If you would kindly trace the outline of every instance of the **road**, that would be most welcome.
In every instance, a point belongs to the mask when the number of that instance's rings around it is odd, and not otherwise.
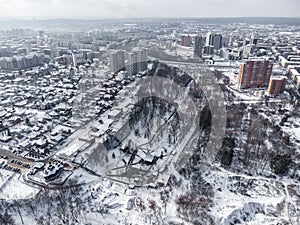
[[[34,160],[27,159],[16,155],[10,151],[8,150],[6,150],[2,148],[0,148],[0,155],[8,157],[8,161],[11,161],[13,159],[18,160],[22,162],[27,163],[32,165],[34,162]]]

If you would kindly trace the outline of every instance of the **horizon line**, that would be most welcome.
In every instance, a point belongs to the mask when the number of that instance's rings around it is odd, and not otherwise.
[[[29,21],[48,20],[122,20],[126,19],[130,20],[145,19],[256,19],[254,18],[261,19],[300,19],[300,16],[214,16],[194,17],[183,17],[185,16],[173,17],[175,16],[170,17],[166,16],[167,17],[118,17],[120,18],[114,17],[77,17],[43,17],[1,17],[0,15],[0,20],[25,20]]]

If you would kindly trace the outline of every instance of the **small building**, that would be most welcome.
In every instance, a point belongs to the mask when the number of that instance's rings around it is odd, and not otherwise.
[[[118,118],[122,115],[122,110],[115,109],[113,110],[110,112],[109,111],[108,118],[109,119],[116,120]]]
[[[271,77],[269,83],[268,90],[268,94],[271,95],[277,95],[283,93],[285,88],[286,82],[286,77],[282,76],[278,76],[274,77]]]
[[[294,82],[298,90],[299,88],[300,90],[300,75],[299,75],[295,77]]]
[[[12,138],[11,136],[7,136],[3,135],[5,136],[0,136],[0,141],[6,143],[10,142]]]
[[[293,80],[295,84],[298,89],[300,88],[300,74],[299,70],[300,72],[300,67],[296,67],[291,69],[290,68],[290,73],[292,77],[292,81]]]
[[[50,138],[51,141],[57,143],[61,142],[64,138],[62,135],[63,134],[58,134],[56,135],[51,135]]]
[[[47,139],[42,137],[39,138],[39,139],[35,141],[35,146],[39,147],[40,148],[44,148],[48,146],[48,144],[49,144]]]
[[[0,127],[0,141],[6,143],[10,142],[12,138],[11,134],[9,129],[5,127]]]

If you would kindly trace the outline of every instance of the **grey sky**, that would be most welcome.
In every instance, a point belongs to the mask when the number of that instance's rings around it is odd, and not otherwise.
[[[290,17],[300,17],[300,0],[223,0],[0,0],[0,17],[16,18],[112,18],[135,17],[236,17],[259,16]]]

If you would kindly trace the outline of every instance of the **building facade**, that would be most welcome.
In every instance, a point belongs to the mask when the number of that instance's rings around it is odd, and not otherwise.
[[[128,58],[127,66],[127,70],[129,74],[129,75],[133,75],[137,73],[137,56],[136,52],[130,52],[130,54],[129,52],[127,56]]]
[[[208,34],[207,32],[206,39],[206,46],[214,46],[215,51],[216,50],[220,50],[218,49],[222,48],[222,35],[220,34],[212,34],[209,32]]]
[[[240,69],[238,79],[238,85],[239,89],[256,88],[267,87],[269,84],[270,79],[272,72],[273,64],[271,61],[263,59],[252,59],[248,60],[244,63],[240,65]]]
[[[114,74],[115,73],[124,68],[125,64],[125,62],[124,51],[115,51],[117,52],[112,52],[110,55],[110,62],[111,70]]]
[[[212,34],[212,41],[211,45],[213,45],[215,50],[219,50],[222,46],[222,35],[218,34],[214,34],[213,36]]]
[[[194,57],[198,57],[202,58],[202,51],[203,49],[202,38],[201,36],[197,36],[195,37],[194,46]]]
[[[268,94],[271,95],[277,95],[283,93],[285,88],[286,82],[286,77],[282,76],[278,76],[274,77],[271,77],[270,80],[268,88]]]
[[[191,46],[192,42],[192,37],[189,35],[181,35],[181,45],[184,46]]]
[[[143,71],[147,69],[147,50],[145,49],[138,49],[138,50],[128,53],[127,58],[128,59],[126,69],[127,67],[128,74],[131,75],[137,74],[139,72]]]
[[[139,49],[137,52],[137,68],[138,72],[143,71],[147,69],[147,51],[144,49]]]
[[[206,40],[205,45],[207,46],[211,45],[211,37],[212,35],[209,31],[206,36]]]
[[[203,50],[204,55],[205,54],[212,55],[214,50],[214,47],[209,45],[210,46],[205,46]]]
[[[0,69],[3,70],[17,70],[28,69],[33,67],[42,65],[42,63],[45,59],[44,55],[40,54],[35,54],[34,53],[24,56],[4,57],[0,59]]]

